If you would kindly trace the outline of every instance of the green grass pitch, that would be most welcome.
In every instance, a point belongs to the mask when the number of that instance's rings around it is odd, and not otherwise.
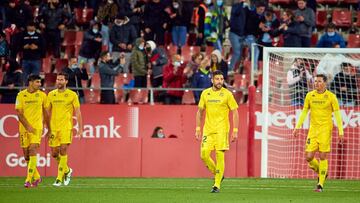
[[[56,187],[52,186],[54,179],[53,177],[48,177],[36,188],[31,188],[27,189],[22,186],[24,178],[4,178],[0,178],[0,203],[21,202],[119,202],[139,203],[148,202],[152,202],[156,203],[165,202],[192,202],[197,203],[201,202],[208,203],[214,202],[218,203],[235,202],[273,202],[271,203],[285,202],[328,203],[333,202],[360,203],[360,181],[348,180],[327,180],[325,189],[323,193],[317,193],[313,192],[316,180],[286,179],[255,179],[226,178],[222,185],[221,192],[216,194],[210,193],[212,183],[212,179],[166,178],[82,178],[74,177],[69,186]]]

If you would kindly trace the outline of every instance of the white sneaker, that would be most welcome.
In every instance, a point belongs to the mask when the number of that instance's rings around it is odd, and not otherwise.
[[[73,171],[70,167],[69,169],[69,172],[64,174],[64,185],[66,186],[70,183],[71,179],[71,178]]]
[[[59,187],[63,184],[62,183],[61,181],[57,179],[53,184],[53,186]]]

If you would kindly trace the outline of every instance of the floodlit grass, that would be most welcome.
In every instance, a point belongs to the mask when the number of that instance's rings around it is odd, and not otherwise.
[[[44,181],[36,188],[31,188],[27,189],[23,187],[24,178],[0,178],[0,202],[6,203],[11,202],[121,202],[152,202],[156,203],[161,202],[203,202],[207,203],[214,202],[220,203],[231,202],[303,202],[310,203],[314,202],[318,203],[343,202],[360,202],[360,181],[338,180],[327,180],[323,194],[313,192],[316,180],[284,179],[242,179],[228,178],[224,180],[220,193],[214,194],[210,193],[212,183],[212,179],[162,178],[80,178],[74,177],[69,186],[56,187],[52,186],[54,179],[53,177],[46,177]]]

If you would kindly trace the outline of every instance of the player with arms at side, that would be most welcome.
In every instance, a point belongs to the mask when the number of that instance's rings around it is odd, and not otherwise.
[[[28,88],[18,93],[16,100],[15,108],[19,119],[19,128],[20,144],[23,149],[23,153],[26,161],[28,162],[27,175],[25,182],[24,187],[28,188],[31,187],[36,187],[42,180],[39,173],[37,169],[37,159],[36,155],[40,145],[41,138],[43,131],[43,122],[48,120],[45,110],[44,111],[46,100],[46,94],[39,90],[41,83],[41,79],[39,75],[30,75],[28,78]]]
[[[239,118],[237,110],[238,106],[231,92],[223,87],[224,81],[223,75],[221,71],[214,71],[211,79],[213,86],[203,91],[201,95],[196,116],[196,139],[200,140],[201,136],[201,125],[203,121],[204,113],[206,111],[205,123],[203,128],[201,148],[201,158],[210,171],[215,176],[215,181],[211,191],[213,193],[218,193],[220,190],[220,185],[224,177],[225,163],[225,151],[229,150],[229,144],[228,137],[230,129],[229,112],[231,111],[233,115],[233,132],[231,135],[231,141],[235,141],[238,135],[238,126]],[[210,156],[210,155],[214,149],[216,153],[216,165]]]
[[[68,82],[68,75],[65,73],[60,73],[57,75],[56,82],[57,88],[49,93],[47,102],[46,107],[50,118],[50,122],[51,132],[47,135],[49,139],[49,145],[51,149],[52,156],[58,161],[58,174],[55,182],[53,185],[55,186],[68,185],[73,171],[67,164],[68,158],[67,154],[67,150],[69,146],[72,142],[73,118],[74,111],[77,119],[78,127],[77,136],[81,137],[83,130],[81,113],[80,109],[80,105],[77,94],[71,90],[67,89],[66,85]]]
[[[300,133],[300,128],[307,116],[309,109],[310,111],[310,126],[306,142],[306,159],[311,169],[318,173],[318,183],[315,190],[317,192],[323,192],[324,183],[328,172],[328,162],[327,158],[330,151],[333,125],[332,118],[332,112],[334,112],[335,117],[338,128],[339,138],[339,142],[343,144],[343,137],[344,135],[340,111],[338,101],[335,94],[326,89],[327,77],[322,74],[318,74],[315,79],[315,88],[316,89],[306,94],[303,110],[293,132],[294,137]],[[314,157],[316,152],[319,152],[320,162]]]

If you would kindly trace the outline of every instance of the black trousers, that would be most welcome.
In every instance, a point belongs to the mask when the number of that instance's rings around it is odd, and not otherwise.
[[[100,101],[101,104],[115,104],[115,98],[114,91],[112,90],[101,90]]]

